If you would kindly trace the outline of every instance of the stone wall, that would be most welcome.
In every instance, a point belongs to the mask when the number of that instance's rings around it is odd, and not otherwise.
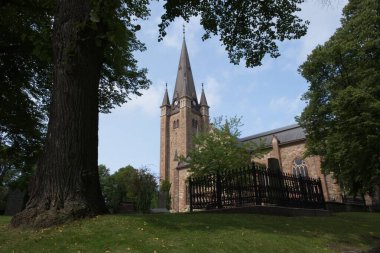
[[[272,142],[275,146],[277,143],[278,149],[274,148],[270,149],[260,158],[253,158],[252,160],[257,163],[263,164],[266,166],[268,165],[267,158],[275,158],[279,159],[282,171],[286,173],[293,173],[292,169],[293,167],[294,160],[298,158],[304,160],[308,170],[308,176],[315,178],[320,178],[322,185],[325,201],[333,201],[342,202],[341,193],[339,186],[333,178],[332,175],[325,175],[321,173],[321,164],[320,157],[316,156],[306,157],[308,158],[302,159],[305,151],[305,141],[300,141],[281,145],[280,143]]]
[[[189,169],[180,169],[178,170],[179,174],[179,178],[178,176],[179,181],[178,206],[178,211],[180,212],[184,212],[188,211],[187,194],[187,179],[189,175],[188,170]]]

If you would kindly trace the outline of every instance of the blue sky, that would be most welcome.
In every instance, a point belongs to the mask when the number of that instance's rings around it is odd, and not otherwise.
[[[242,137],[296,123],[294,117],[299,115],[305,106],[304,102],[300,100],[301,95],[307,90],[308,84],[300,75],[297,70],[314,48],[319,44],[324,44],[340,25],[341,11],[347,0],[334,0],[327,6],[322,4],[323,0],[307,0],[301,5],[302,11],[298,14],[304,19],[310,20],[310,24],[307,35],[298,40],[286,41],[279,45],[281,56],[275,59],[266,56],[261,67],[247,69],[242,61],[240,65],[234,65],[230,63],[224,48],[216,37],[203,42],[201,38],[203,31],[198,18],[192,18],[190,23],[186,24],[186,41],[198,97],[199,100],[201,88],[201,83],[204,83],[205,92],[210,108],[210,114],[211,118],[223,115],[230,117],[237,115],[242,117]],[[172,98],[183,35],[182,30],[183,20],[178,19],[168,27],[167,35],[162,42],[158,42],[158,25],[163,11],[162,2],[151,2],[151,15],[148,21],[141,22],[142,28],[137,37],[147,46],[147,51],[135,54],[140,66],[148,69],[148,77],[152,82],[152,86],[139,97],[134,97],[121,107],[116,108],[109,114],[101,114],[99,128],[99,164],[104,164],[113,171],[129,164],[137,168],[148,167],[152,173],[158,176],[159,170],[160,107],[167,81],[170,98]]]

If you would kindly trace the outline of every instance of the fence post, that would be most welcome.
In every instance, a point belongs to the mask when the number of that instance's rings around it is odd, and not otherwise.
[[[193,178],[189,177],[189,198],[190,212],[193,212],[193,198],[192,189],[193,191],[192,187],[193,189],[192,179]]]
[[[322,185],[321,180],[322,179],[318,178],[318,184],[319,198],[321,201],[320,206],[324,209],[326,209],[326,206],[324,198]]]
[[[217,206],[220,210],[222,208],[221,189],[221,179],[219,170],[216,174],[216,192],[217,202]]]
[[[300,176],[299,174],[298,179],[300,190],[302,202],[301,206],[306,207],[308,205],[307,200],[306,192],[305,187],[305,183],[303,178],[301,174]]]
[[[242,191],[241,187],[243,183],[242,180],[243,182],[242,178],[244,174],[244,170],[240,168],[239,173],[237,176],[237,180],[236,178],[237,183],[238,193],[238,205],[241,206],[242,206]]]
[[[256,167],[254,163],[252,163],[253,179],[254,186],[255,196],[256,205],[261,205],[260,193],[259,192],[257,181],[258,180]]]

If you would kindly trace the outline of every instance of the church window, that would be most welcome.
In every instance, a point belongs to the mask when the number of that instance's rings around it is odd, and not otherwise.
[[[305,161],[299,158],[296,158],[295,160],[294,158],[292,170],[293,174],[297,176],[308,177],[308,169],[306,164]]]
[[[197,128],[198,126],[198,121],[194,119],[192,119],[192,127]]]
[[[174,120],[173,123],[173,129],[175,129],[179,127],[179,120],[177,119],[178,120]]]

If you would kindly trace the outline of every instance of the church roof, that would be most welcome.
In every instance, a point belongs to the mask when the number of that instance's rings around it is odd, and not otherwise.
[[[189,57],[187,50],[185,38],[183,40],[181,52],[178,69],[175,87],[173,95],[173,100],[186,96],[193,99],[193,100],[197,101],[197,97],[193,78]]]
[[[166,88],[162,104],[161,106],[169,106],[170,104],[168,93],[167,88]]]
[[[203,87],[203,83],[202,86],[202,91],[200,101],[200,105],[203,106],[208,106],[206,98]]]
[[[246,142],[251,141],[255,143],[260,144],[260,142],[266,147],[267,147],[271,146],[273,135],[275,135],[279,141],[280,145],[294,142],[304,140],[306,139],[304,129],[297,124],[293,124],[293,125],[286,126],[281,128],[279,128],[264,132],[249,136],[239,139],[241,142]]]

